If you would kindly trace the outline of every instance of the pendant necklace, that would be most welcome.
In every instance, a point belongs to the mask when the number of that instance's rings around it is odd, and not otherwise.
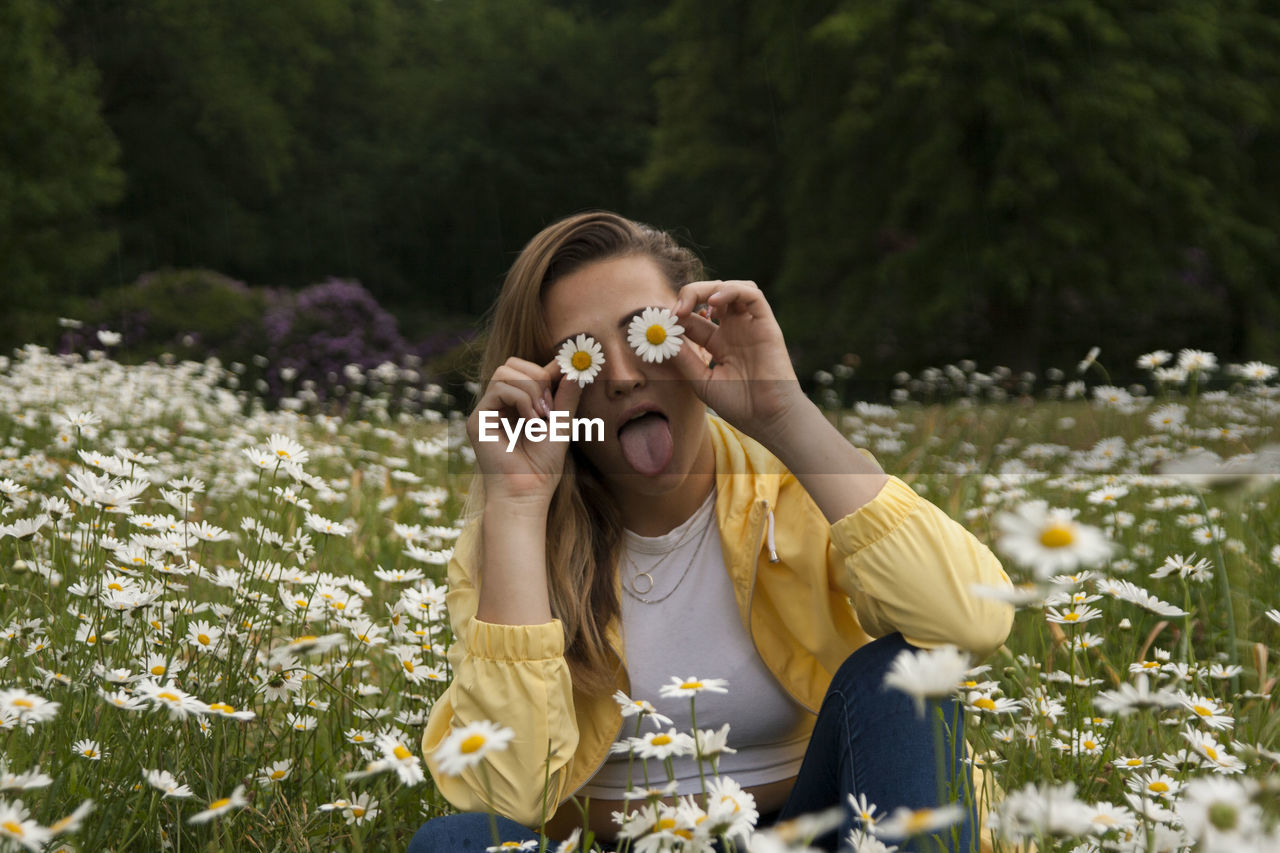
[[[650,573],[681,547],[689,537],[682,537],[682,541],[668,551],[648,570],[641,571],[628,550],[626,558],[637,571],[628,584],[623,586],[624,591],[640,602],[646,604],[660,603],[670,597],[682,583],[690,570],[710,531],[715,525],[714,512],[704,526],[698,542],[686,563],[685,570],[670,591],[655,599],[649,599],[642,597],[654,588],[654,579]],[[642,575],[647,579],[647,584],[642,587],[636,583]]]

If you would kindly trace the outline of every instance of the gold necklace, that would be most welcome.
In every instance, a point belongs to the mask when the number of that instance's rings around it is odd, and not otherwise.
[[[623,590],[643,604],[654,604],[662,602],[671,596],[679,587],[689,572],[704,544],[707,536],[712,528],[716,527],[714,512],[704,526],[702,533],[695,548],[686,564],[685,570],[670,591],[655,599],[648,599],[641,596],[653,589],[654,583],[653,578],[649,573],[683,545],[684,541],[675,546],[670,550],[653,566],[648,570],[643,572],[637,571],[637,575],[630,582],[630,590],[624,585]],[[643,590],[639,590],[634,581],[642,574],[649,578],[649,585]],[[628,551],[626,556],[631,565],[638,570],[638,566]]]

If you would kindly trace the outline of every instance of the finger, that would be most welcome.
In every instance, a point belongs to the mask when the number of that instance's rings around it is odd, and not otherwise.
[[[683,336],[689,341],[705,346],[718,328],[717,324],[697,313],[692,313],[680,320],[684,330]]]
[[[575,417],[584,388],[578,382],[562,379],[555,393],[551,408],[556,411],[567,411],[570,418]]]
[[[682,318],[687,314],[691,313],[696,306],[706,302],[708,297],[718,289],[723,282],[710,280],[689,283],[680,288],[673,311],[677,316]]]
[[[540,395],[536,396],[530,390],[528,386],[521,387],[504,381],[498,381],[491,384],[491,392],[485,396],[485,401],[489,404],[477,408],[502,412],[503,406],[515,411],[521,416],[530,419],[539,419],[543,416],[536,406],[535,400],[540,399]]]
[[[772,317],[772,312],[762,292],[751,282],[732,281],[723,283],[721,287],[707,297],[707,303],[712,317],[722,317],[732,312],[747,313],[755,319],[766,319]]]
[[[681,376],[692,384],[695,390],[700,389],[703,385],[712,376],[711,357],[703,348],[691,341],[686,341],[686,345],[681,347],[672,360]]]
[[[552,369],[529,362],[519,361],[520,365],[504,364],[495,371],[492,381],[502,381],[517,387],[525,388],[534,402],[535,407],[541,408],[543,403],[549,406]],[[559,372],[553,361],[554,372]]]

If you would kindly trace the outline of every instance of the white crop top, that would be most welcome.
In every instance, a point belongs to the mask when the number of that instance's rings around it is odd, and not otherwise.
[[[728,746],[736,751],[719,757],[719,772],[746,787],[791,778],[798,772],[816,718],[785,691],[760,659],[739,614],[729,574],[725,567],[715,516],[715,490],[685,523],[660,537],[643,537],[625,530],[619,571],[623,588],[621,603],[622,637],[633,699],[647,699],[681,732],[692,732],[689,699],[661,698],[659,690],[674,677],[726,679],[728,693],[701,692],[695,699],[698,729],[717,729],[729,722]],[[612,755],[579,792],[581,796],[621,800],[628,787],[628,755]],[[674,767],[681,795],[700,792],[699,772],[694,757],[675,758]],[[640,597],[653,603],[643,603],[630,593],[632,578],[662,559],[652,571],[653,587]],[[662,761],[648,760],[649,781],[657,786],[668,781]],[[636,735],[636,717],[624,718],[619,742]],[[640,758],[636,756],[631,772],[633,787],[645,785]],[[643,721],[641,733],[656,730],[651,718]],[[641,577],[637,587],[645,590],[649,581]]]

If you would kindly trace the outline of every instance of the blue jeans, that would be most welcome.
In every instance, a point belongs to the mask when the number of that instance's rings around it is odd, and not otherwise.
[[[951,829],[907,843],[897,840],[901,849],[917,851],[969,851],[977,847],[976,816],[968,789],[968,766],[964,763],[963,714],[954,700],[928,703],[922,717],[907,694],[883,686],[884,677],[897,653],[913,648],[898,634],[891,634],[870,643],[852,653],[835,674],[820,710],[806,754],[789,797],[776,819],[782,820],[840,804],[846,809],[845,825],[815,842],[815,846],[834,851],[858,821],[849,805],[849,795],[862,794],[877,807],[876,818],[886,816],[899,806],[917,808],[938,806],[950,783],[962,793],[955,799],[966,804],[966,818],[959,826],[954,841]],[[470,813],[438,817],[421,826],[409,844],[408,853],[443,853],[447,851],[482,851],[494,844],[487,813]],[[538,840],[537,832],[503,817],[497,818],[501,841]],[[941,732],[942,758],[937,757],[939,708],[945,724]],[[762,815],[761,828],[770,822]]]

